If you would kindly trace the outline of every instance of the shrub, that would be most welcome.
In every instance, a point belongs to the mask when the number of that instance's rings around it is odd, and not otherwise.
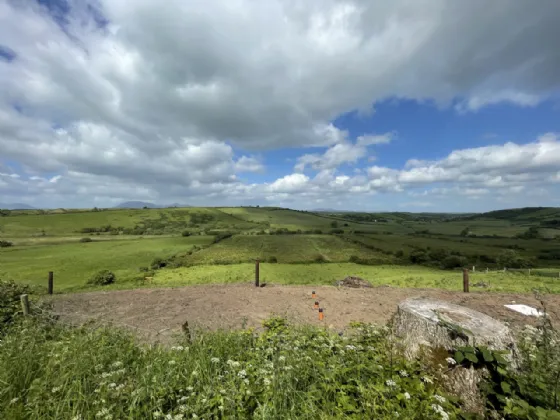
[[[410,261],[414,264],[421,264],[426,263],[429,259],[428,255],[425,250],[415,249],[410,253],[409,257]]]
[[[314,229],[313,232],[315,234],[321,234],[324,232],[320,229]]]
[[[29,286],[16,283],[13,281],[0,281],[0,337],[4,333],[9,326],[13,323],[16,317],[20,314],[21,310],[20,296],[23,294],[28,294],[30,290]]]
[[[330,234],[344,234],[344,230],[339,228],[340,229],[332,229],[330,230]]]
[[[505,250],[498,256],[497,261],[498,265],[502,267],[515,268],[528,268],[532,266],[530,261],[520,256],[516,251],[512,250]]]
[[[354,263],[359,264],[361,259],[357,256],[356,255],[352,255],[351,257],[350,255],[349,261],[350,263]]]
[[[332,221],[331,223],[331,227],[334,228],[338,228],[338,222],[336,221]]]
[[[95,285],[100,285],[102,286],[111,284],[115,282],[116,281],[116,277],[114,273],[108,270],[101,270],[94,275],[88,280],[88,284]]]
[[[79,240],[79,242],[84,243],[93,242],[93,240],[92,239],[88,237],[84,237]]]
[[[459,267],[464,267],[467,263],[467,262],[466,258],[459,256],[452,255],[445,257],[441,262],[441,264],[442,268],[447,269],[451,269]]]
[[[168,265],[168,261],[166,259],[158,257],[157,257],[153,259],[150,265],[150,268],[153,269],[158,269],[166,267]]]
[[[320,254],[316,256],[315,256],[313,260],[314,262],[319,263],[323,263],[327,262],[327,261],[324,255]]]
[[[188,237],[192,235],[191,234],[189,231],[183,231],[181,235],[184,237]]]
[[[278,262],[277,257],[273,256],[269,256],[271,257],[268,257],[267,262],[270,263],[276,263]]]
[[[443,249],[435,249],[430,251],[428,255],[431,260],[438,262],[443,262],[449,255],[447,250]]]
[[[0,248],[4,248],[13,246],[13,243],[9,241],[4,240],[0,240]]]
[[[398,258],[402,258],[404,255],[404,251],[402,249],[395,251],[395,256]]]

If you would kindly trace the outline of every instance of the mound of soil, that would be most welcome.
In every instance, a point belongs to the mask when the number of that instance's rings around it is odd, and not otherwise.
[[[368,288],[372,287],[370,283],[367,281],[359,277],[351,276],[349,276],[344,279],[335,282],[336,287],[337,286],[355,288]]]

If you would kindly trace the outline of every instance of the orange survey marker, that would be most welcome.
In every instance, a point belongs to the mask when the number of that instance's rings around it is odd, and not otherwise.
[[[319,319],[321,322],[324,318],[323,308],[322,310],[322,308],[319,308]]]
[[[316,292],[314,291],[312,291],[312,298],[316,298]]]
[[[314,309],[318,309],[319,307],[319,302],[317,301],[315,301],[314,305]]]

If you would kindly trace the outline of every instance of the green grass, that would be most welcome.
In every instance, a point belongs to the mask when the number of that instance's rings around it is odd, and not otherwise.
[[[25,246],[0,249],[0,279],[11,279],[20,282],[38,285],[46,285],[48,271],[55,271],[55,290],[83,287],[91,275],[102,269],[107,269],[112,271],[116,274],[118,282],[124,282],[132,279],[140,274],[139,267],[149,265],[154,257],[168,257],[180,252],[187,251],[195,245],[204,245],[210,243],[213,237],[207,236],[193,236],[189,237],[140,238],[129,240],[120,240],[85,243],[77,243],[50,246],[42,245]]]
[[[459,411],[455,400],[444,393],[436,378],[435,370],[401,357],[387,338],[387,330],[364,325],[344,337],[321,328],[299,328],[286,326],[282,319],[269,319],[270,331],[257,336],[250,331],[214,332],[200,332],[193,341],[180,340],[172,347],[138,345],[131,336],[108,329],[82,329],[46,328],[30,322],[5,337],[0,349],[0,417],[7,419],[167,419],[319,419],[395,419],[395,411],[404,419],[441,419],[431,406],[436,402],[453,419]]]
[[[419,266],[367,266],[349,263],[311,264],[274,264],[260,263],[260,282],[293,285],[332,285],[334,281],[343,279],[347,276],[360,276],[376,286],[387,285],[398,287],[425,288],[439,288],[449,290],[462,291],[462,271],[446,271]],[[153,281],[153,286],[176,286],[215,283],[233,283],[254,281],[254,264],[236,264],[232,265],[195,266],[186,268],[166,269],[157,271]],[[560,293],[560,279],[532,276],[522,273],[508,273],[496,272],[484,273],[479,272],[470,274],[471,286],[482,281],[490,286],[483,288],[471,287],[471,291],[494,292],[515,292],[530,293],[537,288],[550,293]]]
[[[247,262],[257,258],[265,260],[273,256],[277,258],[278,262],[288,263],[299,262],[312,262],[321,255],[326,261],[347,262],[352,255],[362,258],[372,259],[380,263],[391,261],[387,256],[348,242],[337,236],[329,235],[259,235],[251,236],[239,235],[219,242],[219,243],[185,258],[186,263],[201,264]]]

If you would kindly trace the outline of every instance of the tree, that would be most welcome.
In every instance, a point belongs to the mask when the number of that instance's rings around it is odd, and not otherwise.
[[[470,235],[471,231],[470,232],[470,227],[466,226],[468,227],[466,227],[461,231],[460,236],[461,236],[465,237]]]
[[[333,228],[337,228],[338,226],[338,222],[336,221],[332,221],[331,223],[331,227]]]

